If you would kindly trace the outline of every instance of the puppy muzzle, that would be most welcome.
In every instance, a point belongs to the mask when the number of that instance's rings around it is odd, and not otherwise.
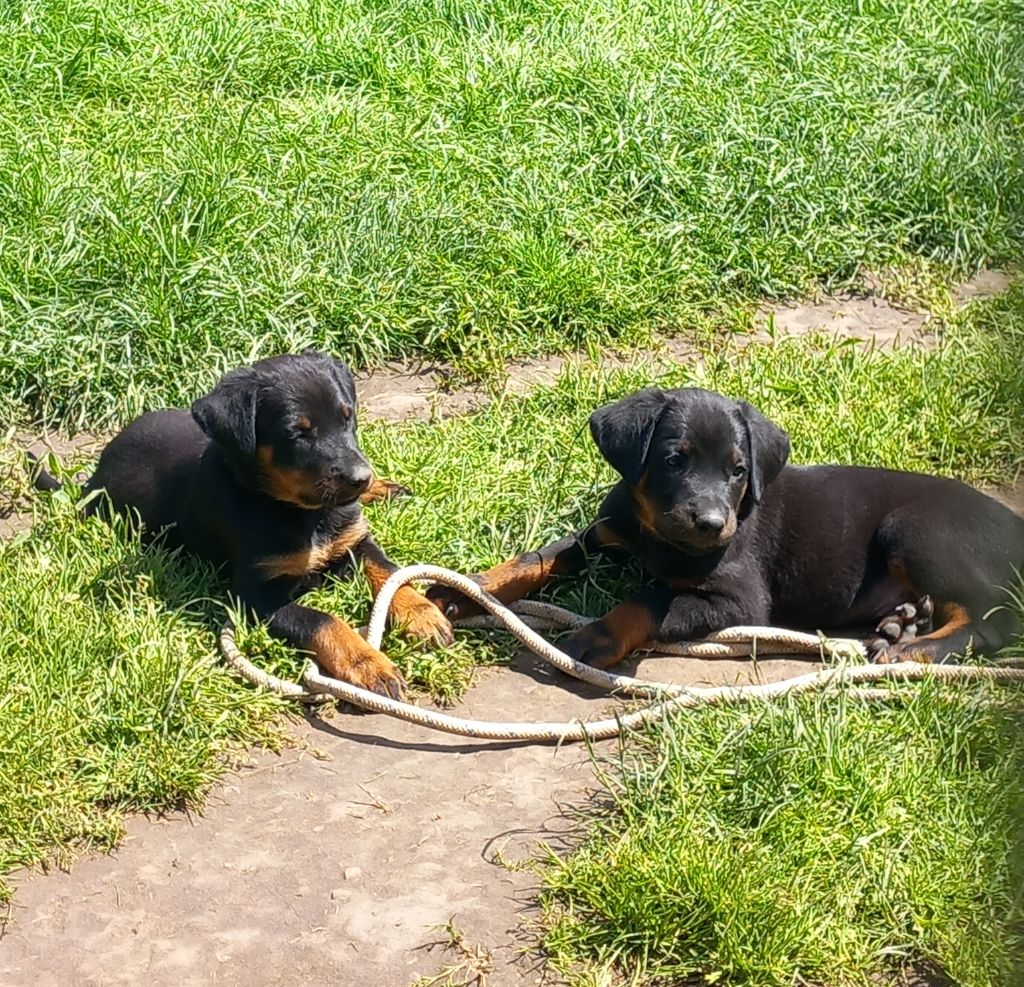
[[[665,539],[685,551],[701,553],[713,551],[726,545],[735,533],[737,525],[736,513],[731,509],[713,508],[696,509],[681,507],[665,513],[656,526]]]

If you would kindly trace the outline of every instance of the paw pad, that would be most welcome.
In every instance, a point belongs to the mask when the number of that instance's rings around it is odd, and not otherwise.
[[[929,633],[933,628],[934,604],[930,596],[925,595],[915,603],[908,602],[900,605],[882,619],[876,627],[874,633],[866,642],[869,660],[876,663],[887,663],[898,659],[897,651],[921,636]]]

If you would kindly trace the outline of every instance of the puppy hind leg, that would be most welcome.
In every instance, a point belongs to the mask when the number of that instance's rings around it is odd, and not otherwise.
[[[925,595],[914,603],[908,602],[898,605],[878,622],[872,635],[867,638],[866,645],[870,660],[884,664],[889,649],[898,644],[904,644],[933,631],[934,604],[930,596]]]
[[[990,654],[1003,645],[1014,630],[1015,616],[998,608],[1003,599],[999,581],[999,559],[981,545],[967,544],[962,524],[942,510],[930,510],[924,505],[914,504],[888,515],[878,532],[891,572],[899,574],[915,604],[903,604],[881,620],[869,645],[871,659],[880,662],[907,660],[942,662],[972,647]]]

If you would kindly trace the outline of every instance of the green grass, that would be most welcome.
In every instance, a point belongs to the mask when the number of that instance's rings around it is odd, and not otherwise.
[[[545,869],[546,944],[557,966],[574,973],[576,983],[793,985],[878,985],[909,966],[942,970],[961,987],[1015,987],[1024,969],[1024,704],[986,689],[958,689],[931,684],[903,703],[882,707],[820,696],[753,709],[709,709],[672,716],[605,766],[604,798],[589,810],[583,842],[564,858],[551,856]]]
[[[428,560],[469,572],[586,523],[612,475],[589,440],[585,422],[590,409],[656,379],[665,386],[700,384],[752,399],[791,431],[796,461],[828,460],[935,470],[983,483],[1010,482],[1024,464],[1024,363],[1024,286],[1017,284],[1001,299],[972,306],[950,326],[938,351],[899,350],[890,356],[826,340],[793,340],[708,351],[703,360],[654,372],[648,364],[610,374],[584,365],[524,399],[500,399],[479,414],[437,423],[362,424],[361,439],[379,472],[411,484],[417,496],[367,510],[378,540],[400,564]],[[39,522],[31,535],[0,547],[0,872],[47,859],[66,860],[81,847],[108,846],[116,840],[124,812],[198,802],[237,745],[269,738],[282,704],[237,682],[216,664],[214,633],[223,617],[224,588],[206,568],[154,548],[142,550],[126,531],[76,517],[69,497],[37,498]],[[454,648],[422,652],[392,640],[396,656],[420,691],[451,699],[465,688],[475,663],[505,660],[513,648],[507,641],[461,634]],[[638,574],[604,565],[586,579],[554,587],[547,595],[581,612],[597,614],[611,606]],[[312,599],[349,620],[361,621],[368,612],[368,588],[362,579],[324,588]],[[297,676],[300,662],[279,645],[260,657],[265,638],[258,629],[247,633],[245,645],[270,669]],[[942,921],[960,907],[969,877],[958,871]],[[963,834],[935,829],[935,840],[958,846]],[[973,955],[998,955],[997,947],[978,941]],[[852,916],[851,943],[864,939]],[[880,742],[874,753],[881,758],[892,749]],[[1008,765],[1018,751],[1007,739]],[[912,731],[911,704],[902,723]]]
[[[0,12],[0,392],[3,416],[99,427],[149,406],[193,397],[209,370],[308,343],[324,344],[360,363],[419,352],[483,368],[497,357],[676,330],[695,333],[738,300],[790,294],[916,255],[964,269],[1017,256],[1024,241],[1024,117],[1024,21],[1018,0],[950,4],[942,0],[720,0],[394,0],[222,0],[200,5],[180,0],[12,0]]]
[[[181,564],[164,551],[142,549],[125,531],[94,522],[79,524],[67,502],[51,505],[30,538],[0,545],[0,596],[4,616],[0,631],[0,902],[11,894],[2,876],[12,868],[53,858],[64,864],[81,848],[111,848],[121,835],[124,811],[147,811],[201,804],[203,794],[244,742],[278,743],[275,720],[285,705],[274,697],[243,689],[217,662],[211,630],[221,609],[210,597],[220,590],[207,569]]]

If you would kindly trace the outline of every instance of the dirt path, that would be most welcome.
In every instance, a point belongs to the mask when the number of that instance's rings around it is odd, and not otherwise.
[[[572,825],[560,807],[579,802],[594,778],[584,748],[469,743],[378,716],[337,714],[330,720],[302,720],[294,728],[298,746],[280,756],[260,754],[216,789],[203,816],[131,820],[128,838],[116,854],[79,861],[71,874],[22,873],[0,945],[0,985],[62,984],[319,984],[400,987],[449,971],[436,982],[512,987],[543,982],[543,971],[525,928],[532,919],[533,872],[502,865],[533,856],[538,841],[560,841]],[[470,717],[560,720],[608,709],[607,698],[573,686],[524,659],[517,668],[482,671],[459,712]],[[889,344],[898,338],[928,344],[926,319],[868,299],[831,299],[819,304],[773,310],[777,330],[794,333],[820,328]],[[464,412],[487,401],[481,391],[444,392],[441,371],[391,368],[359,382],[364,415],[391,420]],[[713,662],[660,658],[640,662],[638,674],[695,685],[777,679],[808,669],[805,662]],[[556,376],[564,360],[550,359],[511,368],[510,387],[520,391]],[[1001,290],[1006,280],[989,273],[961,290],[964,297]],[[63,457],[96,439],[49,440]],[[680,343],[668,343],[661,358],[686,359],[692,354]],[[0,537],[27,523],[16,515],[0,522]],[[461,949],[441,927],[451,920],[464,937]],[[1008,495],[1024,508],[1024,487]]]
[[[7,985],[74,984],[338,984],[365,987],[401,987],[460,963],[461,951],[430,945],[448,939],[441,927],[450,920],[485,957],[490,987],[512,987],[543,982],[537,957],[519,926],[530,921],[535,877],[529,870],[510,870],[499,861],[529,859],[541,839],[557,843],[570,825],[559,807],[578,802],[593,776],[584,747],[487,745],[432,733],[382,716],[336,715],[329,721],[301,722],[296,737],[321,753],[290,749],[280,757],[265,754],[217,788],[203,817],[131,821],[128,840],[115,855],[80,862],[71,874],[26,875],[19,879],[14,906],[0,949],[0,983]],[[515,714],[548,720],[595,714],[609,707],[606,697],[570,688],[527,660],[518,668],[482,672],[460,713],[499,720]],[[704,662],[665,658],[642,661],[639,674],[699,684],[747,680],[749,662]],[[780,659],[761,663],[764,679],[786,677],[807,669],[808,663]]]

